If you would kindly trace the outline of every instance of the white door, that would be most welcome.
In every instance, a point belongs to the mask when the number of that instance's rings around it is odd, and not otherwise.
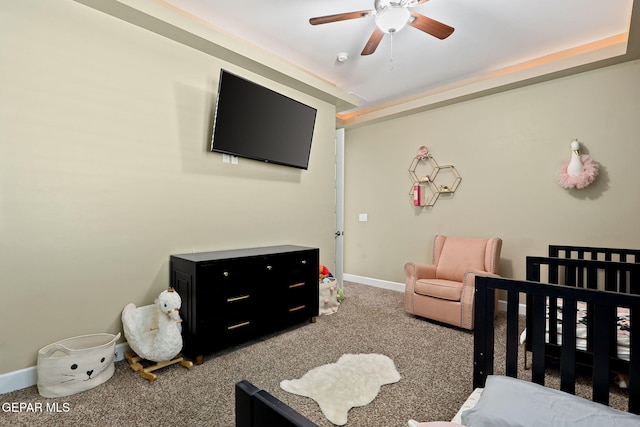
[[[335,256],[336,255],[334,273],[341,290],[343,286],[343,265],[344,213],[344,140],[345,129],[336,129],[335,166]]]

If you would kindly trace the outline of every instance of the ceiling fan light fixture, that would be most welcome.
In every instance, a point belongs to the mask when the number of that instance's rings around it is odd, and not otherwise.
[[[374,0],[374,6],[375,10],[379,12],[384,9],[388,8],[397,7],[407,7],[413,1],[418,1],[416,0]]]
[[[385,33],[392,33],[400,31],[409,22],[411,15],[407,8],[399,6],[393,6],[389,7],[383,8],[377,12],[375,18],[376,25]]]

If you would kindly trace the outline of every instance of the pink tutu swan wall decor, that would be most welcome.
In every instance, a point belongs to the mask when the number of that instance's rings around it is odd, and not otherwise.
[[[561,166],[557,176],[559,183],[566,189],[576,188],[581,189],[586,187],[594,181],[598,174],[599,170],[599,164],[592,159],[590,155],[580,154],[580,144],[577,139],[571,142],[571,156],[569,160]]]

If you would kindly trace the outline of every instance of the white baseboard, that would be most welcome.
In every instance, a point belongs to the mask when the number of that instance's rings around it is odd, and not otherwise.
[[[33,386],[37,384],[37,366],[26,368],[6,373],[0,375],[0,394],[8,393],[17,390]],[[115,348],[115,356],[114,361],[119,361],[124,359],[124,352],[130,348],[126,342],[125,343],[117,344]]]
[[[2,394],[32,386],[37,383],[37,375],[36,366],[10,372],[0,375],[0,394]]]
[[[367,277],[344,273],[343,276],[343,280],[350,281],[371,286],[381,288],[392,290],[400,292],[404,292],[405,288],[405,284],[403,283],[394,282],[371,278]]]

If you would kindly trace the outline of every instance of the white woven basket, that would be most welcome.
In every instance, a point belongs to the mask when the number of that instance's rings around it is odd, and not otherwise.
[[[319,282],[319,315],[327,315],[332,314],[336,312],[340,303],[338,300],[338,283],[336,279],[330,277],[330,282],[327,283]]]
[[[102,384],[112,377],[115,369],[114,365],[115,345],[121,334],[116,335],[105,333],[100,333],[69,338],[48,345],[39,350],[37,366],[37,384],[40,395],[48,398],[66,396],[88,390]]]

